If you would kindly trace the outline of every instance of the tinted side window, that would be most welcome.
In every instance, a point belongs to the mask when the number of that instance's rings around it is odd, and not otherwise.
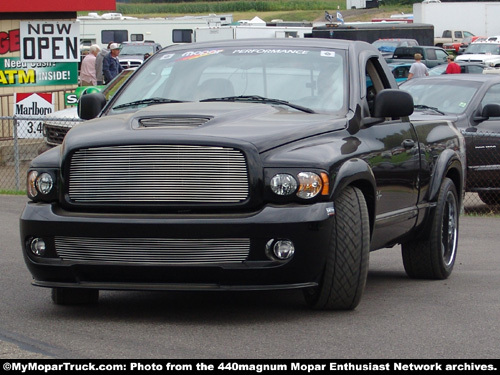
[[[172,31],[172,41],[175,43],[191,43],[192,41],[192,35],[193,31],[190,29],[176,29]]]
[[[103,30],[101,33],[101,39],[103,44],[106,44],[111,42],[120,43],[125,42],[123,41],[128,41],[128,31],[126,30]]]
[[[444,51],[440,50],[437,50],[435,51],[436,55],[436,59],[439,60],[446,61],[446,57],[449,55]]]
[[[435,60],[437,59],[435,50],[431,49],[429,49],[426,51],[427,53],[426,59],[429,60]]]

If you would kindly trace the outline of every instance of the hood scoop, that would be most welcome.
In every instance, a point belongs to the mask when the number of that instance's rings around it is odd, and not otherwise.
[[[139,127],[146,128],[156,128],[160,127],[171,128],[196,128],[201,126],[214,118],[210,116],[161,116],[163,117],[158,117],[142,118],[138,120],[139,124]]]

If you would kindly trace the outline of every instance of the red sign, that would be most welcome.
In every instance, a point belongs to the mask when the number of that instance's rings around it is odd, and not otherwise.
[[[116,0],[93,0],[79,1],[57,0],[25,0],[23,1],[2,1],[0,8],[0,13],[19,12],[33,13],[34,12],[38,13],[43,12],[57,12],[80,11],[111,10],[116,10]]]

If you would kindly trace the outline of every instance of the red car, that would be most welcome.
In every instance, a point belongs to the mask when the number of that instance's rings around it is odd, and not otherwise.
[[[462,42],[458,42],[443,44],[443,48],[449,52],[450,51],[455,51],[455,53],[460,53],[464,51],[468,46],[471,43],[485,39],[486,39],[486,37],[480,36],[470,36],[472,37],[467,37],[462,40]]]

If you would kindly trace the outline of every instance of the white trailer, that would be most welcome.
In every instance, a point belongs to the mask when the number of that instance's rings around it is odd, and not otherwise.
[[[229,39],[273,38],[304,38],[306,34],[312,34],[312,24],[307,25],[300,23],[293,25],[293,23],[273,22],[267,24],[263,21],[254,19],[253,20],[244,22],[238,25],[231,25],[211,27],[199,27],[194,29],[193,42],[199,42]]]
[[[87,16],[77,18],[80,25],[80,42],[82,46],[89,46],[93,44],[97,44],[102,47],[106,47],[109,42],[132,42],[153,41],[160,44],[164,47],[176,43],[189,43],[193,41],[192,36],[194,28],[205,26],[219,26],[231,24],[233,20],[231,15],[210,15],[206,16],[191,16],[171,18],[153,18],[149,19],[124,17],[108,19]]]
[[[421,23],[434,24],[435,37],[440,37],[444,30],[467,30],[478,36],[485,36],[500,35],[500,2],[443,2],[439,3],[414,3],[413,8],[414,22]]]

